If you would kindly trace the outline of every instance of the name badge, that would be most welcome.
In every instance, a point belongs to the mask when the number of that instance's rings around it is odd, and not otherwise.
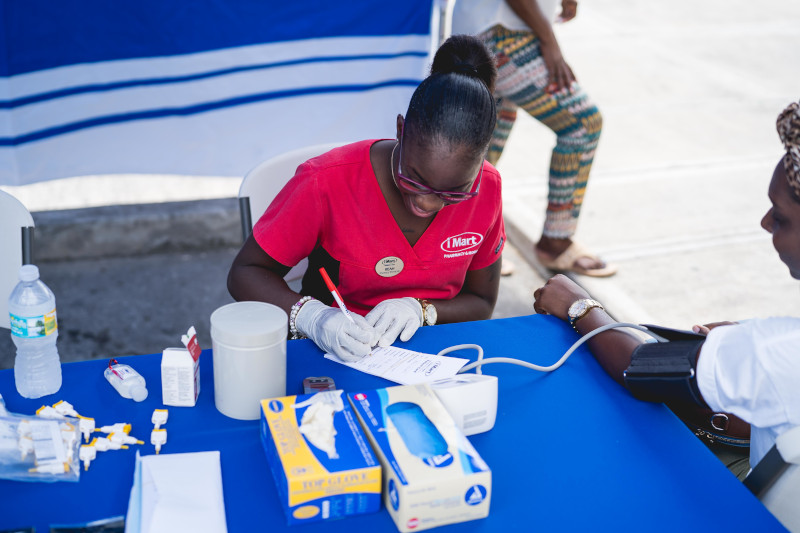
[[[378,261],[375,267],[376,273],[382,277],[392,277],[400,273],[404,267],[403,261],[398,257],[389,256],[391,257],[386,257]]]

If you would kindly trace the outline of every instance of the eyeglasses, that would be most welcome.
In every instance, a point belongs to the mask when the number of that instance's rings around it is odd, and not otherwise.
[[[419,195],[425,195],[434,194],[447,204],[455,204],[473,198],[478,195],[481,180],[483,172],[483,161],[476,180],[477,184],[474,191],[469,192],[457,191],[442,191],[431,188],[402,174],[401,170],[402,166],[402,144],[404,136],[404,130],[401,130],[401,138],[399,144],[399,148],[400,154],[398,162],[398,170],[395,176],[393,160],[394,154],[394,149],[392,150],[391,159],[391,169],[394,182],[398,189],[410,194]]]

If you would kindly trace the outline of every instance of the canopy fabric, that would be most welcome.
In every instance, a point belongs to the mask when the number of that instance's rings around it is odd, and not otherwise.
[[[414,0],[394,3],[366,0],[334,3],[318,0],[283,2],[204,0],[170,3],[147,0],[133,2],[30,0],[4,3],[0,18],[0,185],[20,185],[51,179],[85,175],[146,173],[221,176],[240,175],[269,157],[307,145],[394,136],[395,115],[405,113],[409,97],[428,69],[432,45],[433,0]]]

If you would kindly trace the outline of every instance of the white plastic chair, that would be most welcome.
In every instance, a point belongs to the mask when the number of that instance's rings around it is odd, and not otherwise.
[[[789,530],[793,532],[800,532],[800,426],[796,426],[777,437],[775,444],[753,469],[744,481],[745,485],[755,494],[776,518]]]
[[[247,172],[242,181],[238,195],[242,227],[243,241],[251,234],[254,225],[267,208],[278,193],[295,173],[298,166],[309,159],[316,157],[344,143],[314,145],[294,150],[267,160]],[[297,290],[308,265],[308,259],[304,259],[292,268],[285,278],[292,288]]]
[[[31,244],[33,236],[34,221],[29,211],[18,199],[0,189],[0,328],[10,328],[10,321],[8,311],[8,298],[18,281],[18,273],[20,266],[31,262]]]

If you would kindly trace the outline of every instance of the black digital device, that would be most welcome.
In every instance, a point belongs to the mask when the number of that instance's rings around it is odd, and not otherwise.
[[[320,377],[308,377],[303,380],[303,384],[304,394],[314,394],[319,392],[337,390],[333,379],[326,376],[322,376]]]

